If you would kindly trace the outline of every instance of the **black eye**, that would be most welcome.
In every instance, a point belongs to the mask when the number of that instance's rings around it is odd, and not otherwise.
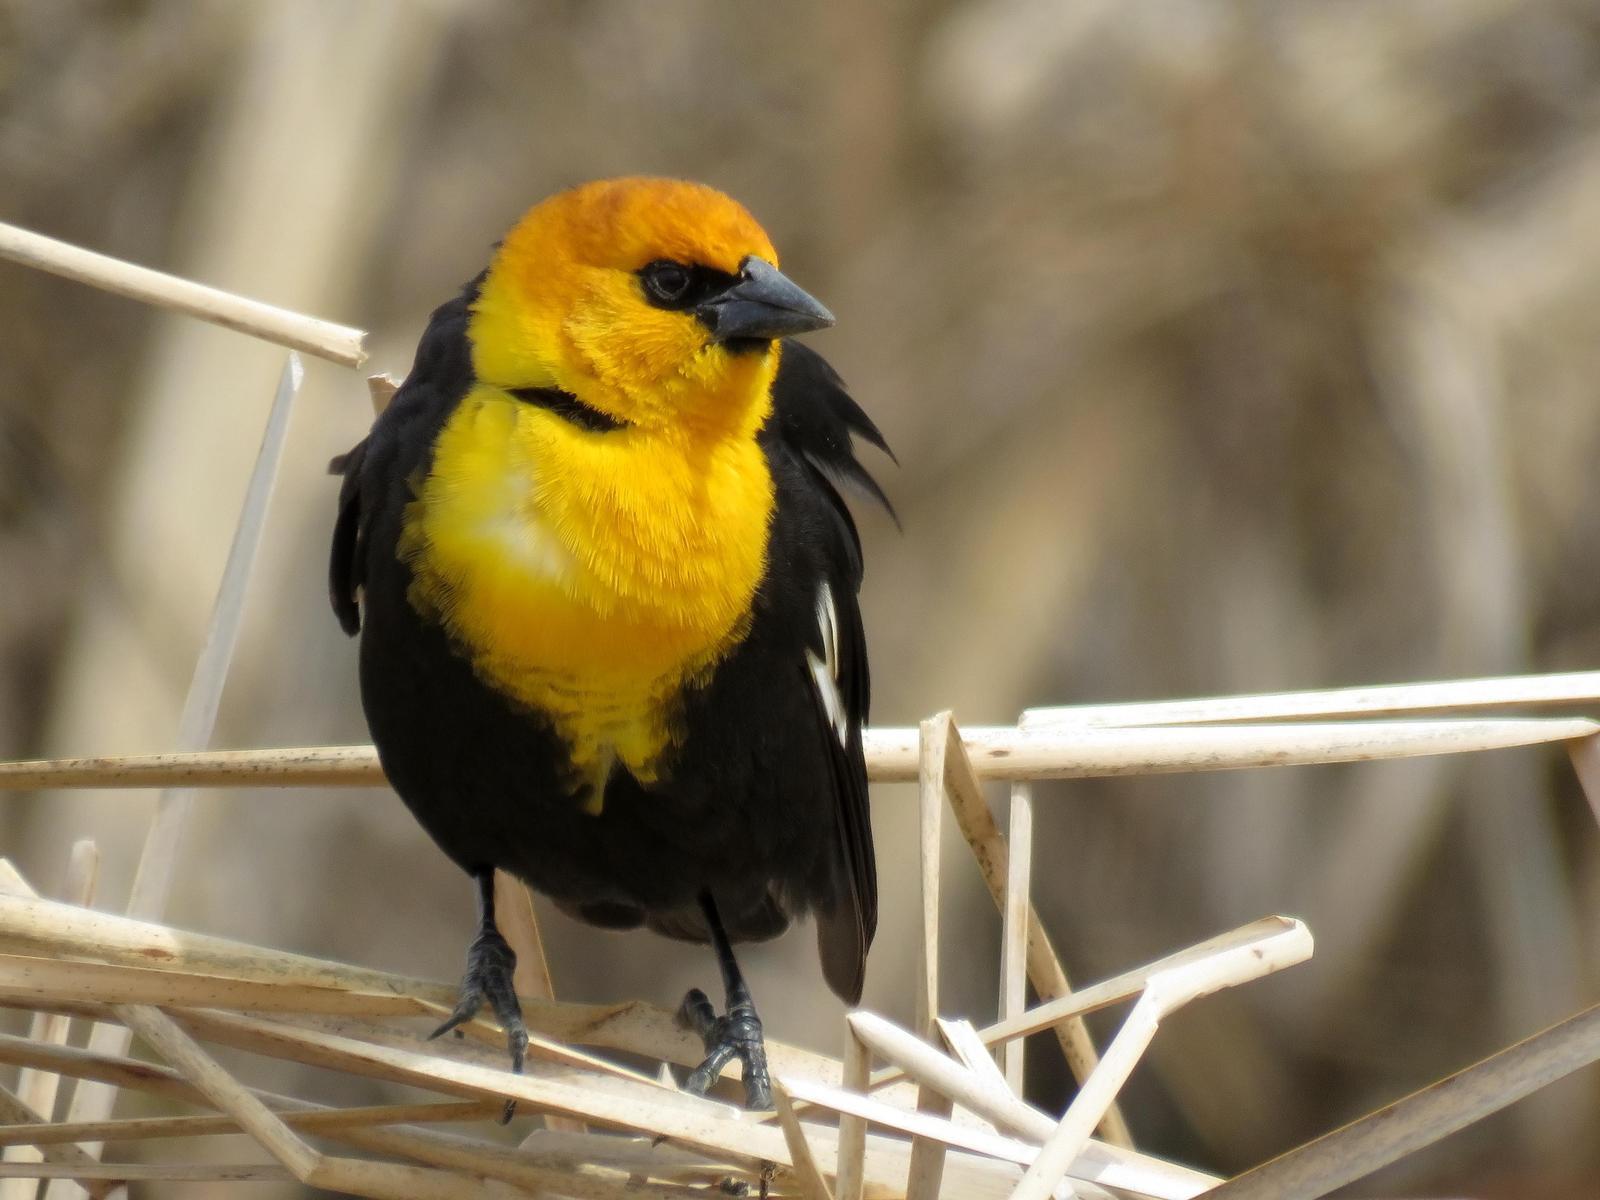
[[[647,294],[653,302],[668,308],[683,307],[690,299],[694,276],[690,267],[668,260],[659,260],[649,264],[640,272]]]

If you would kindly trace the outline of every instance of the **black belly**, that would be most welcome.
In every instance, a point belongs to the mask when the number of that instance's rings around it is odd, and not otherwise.
[[[611,776],[599,814],[586,811],[562,743],[546,720],[484,684],[440,628],[417,618],[393,578],[368,588],[361,648],[361,694],[374,741],[390,782],[434,841],[466,871],[503,868],[591,922],[624,926],[646,922],[666,933],[700,936],[696,899],[704,891],[714,896],[733,937],[758,938],[781,932],[788,916],[831,901],[838,885],[827,751],[802,666],[754,635],[719,666],[706,685],[683,696],[680,743],[660,765],[658,782],[643,787],[620,764]]]

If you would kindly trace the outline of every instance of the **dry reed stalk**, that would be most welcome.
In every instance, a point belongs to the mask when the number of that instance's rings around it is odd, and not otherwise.
[[[1598,1004],[1448,1077],[1228,1181],[1209,1194],[1220,1200],[1312,1200],[1369,1174],[1480,1119],[1585,1066],[1600,1060],[1600,1008]]]
[[[303,1182],[309,1179],[321,1156],[282,1121],[265,1103],[225,1070],[167,1014],[152,1006],[118,1005],[113,1010],[126,1027],[158,1053],[215,1106],[237,1121],[267,1152]]]
[[[863,1161],[865,1153],[867,1128],[866,1121],[860,1116],[841,1114],[838,1126],[838,1156],[835,1186],[838,1200],[862,1200],[863,1181]],[[845,1043],[841,1067],[841,1085],[844,1090],[864,1095],[869,1088],[871,1068],[870,1053],[846,1020],[844,1037]]]
[[[280,376],[217,590],[203,643],[184,702],[176,738],[179,752],[203,750],[212,736],[225,682],[238,640],[248,588],[265,529],[269,506],[284,448],[291,411],[305,378],[300,358],[291,351]],[[175,787],[162,793],[139,858],[127,908],[130,917],[158,918],[165,909],[177,864],[179,843],[193,806],[193,792]]]
[[[1586,718],[1503,718],[1489,719],[1366,721],[1132,728],[1084,728],[1049,723],[1028,728],[978,727],[964,730],[965,749],[976,776],[983,780],[1054,780],[1372,761],[1474,752],[1577,740],[1600,733],[1600,723]],[[52,788],[253,787],[380,787],[387,782],[371,746],[326,746],[0,762],[0,791]],[[919,734],[917,729],[881,728],[864,731],[869,778],[876,782],[913,782],[918,778]]]
[[[176,971],[0,953],[0,1000],[17,1006],[47,1005],[51,1000],[90,997],[106,1004],[124,1003],[213,1008],[260,1012],[294,1012],[378,1016],[413,1016],[430,1014],[432,1009],[413,997],[297,984],[287,985]]]
[[[43,1178],[38,1172],[45,1169],[81,1170],[94,1168],[97,1160],[78,1145],[49,1145],[36,1152],[34,1162],[19,1161],[0,1164],[0,1178],[8,1178],[5,1172],[11,1172],[10,1178],[21,1180]],[[7,1123],[35,1123],[46,1119],[45,1115],[26,1104],[8,1089],[0,1088],[0,1119]],[[115,1182],[101,1182],[85,1189],[94,1197],[106,1196],[116,1187]]]
[[[242,621],[248,586],[258,555],[294,402],[303,384],[304,370],[298,354],[289,352],[269,412],[208,621],[206,634],[185,699],[176,738],[179,751],[199,751],[211,738]],[[169,787],[160,796],[139,857],[127,907],[133,917],[158,918],[165,909],[176,870],[181,836],[190,819],[195,797],[190,790]],[[115,1097],[109,1089],[86,1084],[75,1089],[68,1110],[69,1121],[93,1121],[108,1117]],[[90,1046],[116,1053],[126,1049],[132,1025],[97,1024],[90,1033]],[[151,1018],[148,1028],[160,1023]]]
[[[982,1128],[953,1121],[947,1116],[891,1105],[875,1098],[804,1080],[787,1080],[783,1083],[793,1102],[842,1114],[854,1115],[876,1127],[893,1130],[952,1148],[963,1149],[999,1160],[1024,1165],[1032,1160],[1037,1148],[1033,1143],[994,1133]]]
[[[328,1110],[298,1099],[257,1092],[258,1096],[290,1127],[309,1131],[359,1148],[401,1155],[442,1166],[465,1167],[485,1176],[545,1188],[569,1182],[540,1163],[538,1156],[416,1128],[373,1129],[373,1118],[402,1118],[411,1120],[462,1119],[499,1114],[499,1101],[395,1106],[373,1109]],[[40,1049],[20,1039],[0,1039],[0,1061],[43,1062],[60,1071],[182,1100],[208,1104],[208,1098],[173,1069],[66,1048]],[[621,1193],[600,1181],[569,1194],[610,1198]],[[237,1122],[224,1118],[168,1118],[174,1122]],[[648,1189],[645,1198],[659,1194]]]
[[[402,382],[387,374],[375,374],[367,378],[369,396],[375,417],[381,416],[392,400]]]
[[[1039,1151],[1037,1142],[1016,1138],[975,1125],[958,1122],[886,1103],[870,1096],[804,1080],[786,1080],[785,1084],[794,1102],[858,1118],[877,1127],[940,1141],[947,1147],[946,1186],[948,1195],[965,1199],[965,1192],[957,1191],[951,1173],[959,1165],[958,1150],[1022,1167],[1033,1161]],[[1221,1182],[1218,1178],[1132,1150],[1100,1142],[1090,1142],[1072,1169],[1073,1187],[1094,1184],[1160,1200],[1191,1200]],[[1041,1130],[1054,1125],[1048,1116],[1034,1110]],[[869,1153],[876,1140],[868,1136]]]
[[[900,1068],[909,1077],[951,1099],[995,1125],[1000,1130],[1033,1144],[1043,1141],[1055,1127],[1055,1122],[1046,1114],[1026,1103],[1009,1090],[975,1073],[923,1041],[878,1015],[859,1010],[847,1018],[856,1034],[877,1057]]]
[[[99,856],[95,843],[87,838],[74,843],[70,852],[63,888],[65,901],[85,907],[92,902],[98,876]],[[53,1113],[62,1078],[54,1073],[24,1069],[18,1075],[17,1098],[29,1109],[47,1116]],[[36,1012],[31,1023],[29,1035],[31,1040],[52,1044],[67,1044],[70,1032],[71,1018],[65,1014]],[[0,1200],[31,1200],[38,1192],[38,1186],[25,1180],[7,1180],[0,1184]],[[21,1145],[7,1148],[0,1158],[8,1162],[40,1161],[42,1156],[32,1147]]]
[[[77,1124],[44,1121],[0,1126],[0,1146],[36,1146],[88,1140],[114,1142],[235,1134],[242,1128],[231,1117],[219,1115],[109,1119],[101,1122]],[[341,1109],[314,1109],[280,1112],[285,1123],[298,1131],[320,1134],[358,1127],[420,1122],[463,1122],[490,1119],[498,1115],[501,1106],[493,1102],[458,1101],[364,1106]]]
[[[914,1025],[920,1033],[930,1033],[938,1013],[939,978],[940,869],[941,861],[942,817],[946,805],[943,779],[947,754],[947,742],[953,723],[947,711],[925,721],[919,727],[918,801],[920,931]]]
[[[971,1022],[964,1020],[948,1020],[941,1017],[938,1023],[939,1033],[949,1050],[963,1066],[991,1088],[1003,1088],[1018,1096],[1024,1094],[1013,1086],[1007,1076],[997,1065],[988,1046],[984,1043]]]
[[[1024,711],[1020,722],[1024,727],[1063,725],[1094,727],[1124,727],[1219,722],[1269,722],[1315,718],[1360,719],[1427,712],[1456,714],[1546,706],[1600,704],[1600,671],[1509,676],[1292,692],[1241,695],[1165,701],[1041,707]]]
[[[161,1163],[157,1164],[105,1163],[92,1160],[82,1163],[0,1164],[0,1178],[10,1179],[47,1180],[75,1180],[93,1195],[104,1195],[128,1182],[294,1182],[294,1176],[280,1165],[272,1164]]]
[[[192,316],[348,367],[359,367],[366,360],[363,331],[324,321],[103,255],[0,222],[0,257],[94,286],[125,297]]]
[[[618,1128],[651,1132],[744,1162],[767,1160],[789,1165],[780,1132],[753,1122],[734,1107],[660,1089],[647,1096],[595,1086],[595,1080],[522,1074],[271,1021],[215,1012],[179,1011],[175,1018],[196,1036],[254,1052],[457,1095],[514,1098],[536,1110],[551,1111]]]
[[[1096,984],[1081,988],[1067,996],[1045,1002],[1015,1017],[1001,1020],[979,1031],[978,1037],[987,1045],[994,1046],[1047,1029],[1060,1022],[1084,1015],[1137,996],[1153,976],[1237,946],[1254,944],[1264,938],[1288,931],[1300,924],[1291,918],[1275,916],[1250,923],[1181,951]],[[888,1077],[874,1079],[875,1084],[889,1081]]]
[[[555,994],[531,891],[524,883],[504,871],[497,870],[493,876],[497,919],[502,933],[516,955],[512,986],[518,994],[554,1002]],[[548,1116],[545,1122],[552,1128],[581,1133],[582,1125],[558,1116]]]
[[[946,711],[922,722],[919,728],[919,759],[918,770],[921,933],[917,992],[915,998],[915,1028],[923,1037],[933,1036],[939,1014],[939,964],[942,838],[943,816],[947,806],[945,777],[949,738],[955,736],[952,715]],[[945,1146],[941,1140],[914,1135],[905,1189],[907,1200],[936,1200],[941,1189]],[[918,1090],[916,1110],[942,1119],[951,1116],[951,1105],[948,1096],[924,1086]]]
[[[1011,788],[1007,843],[1008,853],[1004,902],[1002,908],[1002,931],[998,1015],[1001,1020],[1016,1016],[1026,1008],[1028,918],[1030,905],[1033,815],[1031,782],[1014,781]],[[999,1046],[1000,1059],[1007,1084],[1016,1095],[1024,1094],[1024,1046],[1020,1043]]]
[[[777,1116],[793,1161],[795,1178],[803,1200],[835,1200],[817,1164],[804,1130],[796,1116],[788,1095],[780,1083],[774,1083],[773,1095]]]
[[[913,1132],[912,1150],[905,1183],[905,1200],[937,1200],[942,1190],[946,1147],[944,1140]],[[950,1099],[931,1087],[922,1087],[918,1093],[916,1111],[929,1117],[942,1120],[950,1118],[953,1108]]]
[[[1600,823],[1600,737],[1589,737],[1568,742],[1568,753],[1581,787],[1596,819]]]
[[[944,790],[961,831],[970,847],[995,904],[1004,911],[1006,882],[1009,872],[1009,851],[985,799],[961,732],[947,713],[944,718],[948,732],[943,777]],[[1071,994],[1072,988],[1060,960],[1031,902],[1026,911],[1026,970],[1038,996],[1050,1000]],[[1093,1042],[1080,1017],[1056,1025],[1055,1033],[1071,1071],[1081,1085],[1092,1074],[1099,1060]],[[1133,1140],[1120,1110],[1114,1105],[1106,1114],[1102,1131],[1108,1141],[1131,1148]]]
[[[1107,1049],[1094,1075],[1084,1083],[1026,1173],[1012,1200],[1049,1200],[1086,1145],[1093,1131],[1150,1044],[1161,1021],[1184,1005],[1221,989],[1237,986],[1309,959],[1313,949],[1312,936],[1302,923],[1294,922],[1286,929],[1150,975],[1138,1002]]]
[[[248,987],[257,983],[282,989],[282,999],[268,1004],[314,1011],[343,1008],[345,1003],[329,993],[348,992],[352,1009],[405,1010],[430,1016],[454,1003],[456,986],[297,955],[31,897],[0,894],[0,951],[28,956],[29,981],[0,981],[0,991],[14,987],[21,999],[38,993],[47,978],[70,989],[73,964],[39,962],[48,956],[87,958],[122,970],[115,975],[88,967],[83,979],[124,989],[130,998],[149,995],[159,984],[151,977],[173,973],[175,986],[197,997],[240,999],[271,994]],[[667,1010],[639,1002],[610,1005],[584,1005],[524,998],[522,1008],[532,1034],[529,1052],[599,1069],[619,1070],[571,1048],[567,1043],[624,1051],[684,1065],[696,1065],[704,1053],[699,1041],[682,1030]],[[840,1066],[835,1060],[769,1038],[768,1051],[775,1070],[837,1082]]]

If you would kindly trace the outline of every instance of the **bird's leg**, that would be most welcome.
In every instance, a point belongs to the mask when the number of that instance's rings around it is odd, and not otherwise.
[[[704,992],[692,988],[684,998],[678,1014],[679,1022],[702,1037],[707,1057],[689,1076],[684,1089],[702,1096],[719,1076],[723,1067],[736,1056],[741,1062],[747,1109],[769,1111],[773,1106],[762,1024],[738,966],[711,894],[702,892],[700,900],[720,967],[726,992],[726,1012],[718,1017]]]
[[[479,890],[480,930],[468,950],[467,967],[457,1004],[447,1020],[429,1035],[432,1040],[474,1019],[486,1001],[506,1034],[513,1073],[522,1072],[528,1037],[513,983],[516,955],[497,928],[494,913],[494,873],[491,868],[474,873]],[[516,1108],[516,1100],[507,1100],[502,1116],[502,1124],[508,1123]]]

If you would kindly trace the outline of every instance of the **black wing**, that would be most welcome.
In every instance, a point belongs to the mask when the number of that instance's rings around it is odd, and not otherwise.
[[[354,636],[359,632],[361,623],[359,601],[361,588],[364,581],[361,479],[367,444],[365,438],[348,452],[333,459],[329,466],[329,473],[343,475],[330,557],[329,574],[330,601],[341,627],[347,635]]]
[[[354,637],[361,629],[360,596],[366,580],[365,560],[368,531],[383,501],[377,490],[386,477],[405,475],[417,464],[403,460],[424,455],[445,416],[471,383],[470,353],[464,332],[482,280],[482,273],[465,285],[461,293],[432,312],[409,374],[377,421],[368,437],[330,462],[329,473],[343,476],[330,555],[329,586],[331,603],[343,631]]]
[[[840,486],[853,488],[878,501],[893,516],[893,509],[873,478],[855,457],[852,438],[858,436],[890,454],[879,430],[845,390],[841,379],[820,356],[800,343],[785,341],[774,389],[774,420],[769,427],[803,467],[806,480],[820,499],[827,534],[816,587],[817,619],[806,662],[797,663],[816,699],[815,710],[835,795],[838,856],[836,902],[818,909],[818,946],[825,977],[836,992],[852,1004],[860,999],[867,953],[877,924],[877,886],[862,736],[870,706],[870,676],[857,594],[864,574],[859,537],[852,515],[840,494]],[[822,672],[831,678],[835,690],[830,696]]]

